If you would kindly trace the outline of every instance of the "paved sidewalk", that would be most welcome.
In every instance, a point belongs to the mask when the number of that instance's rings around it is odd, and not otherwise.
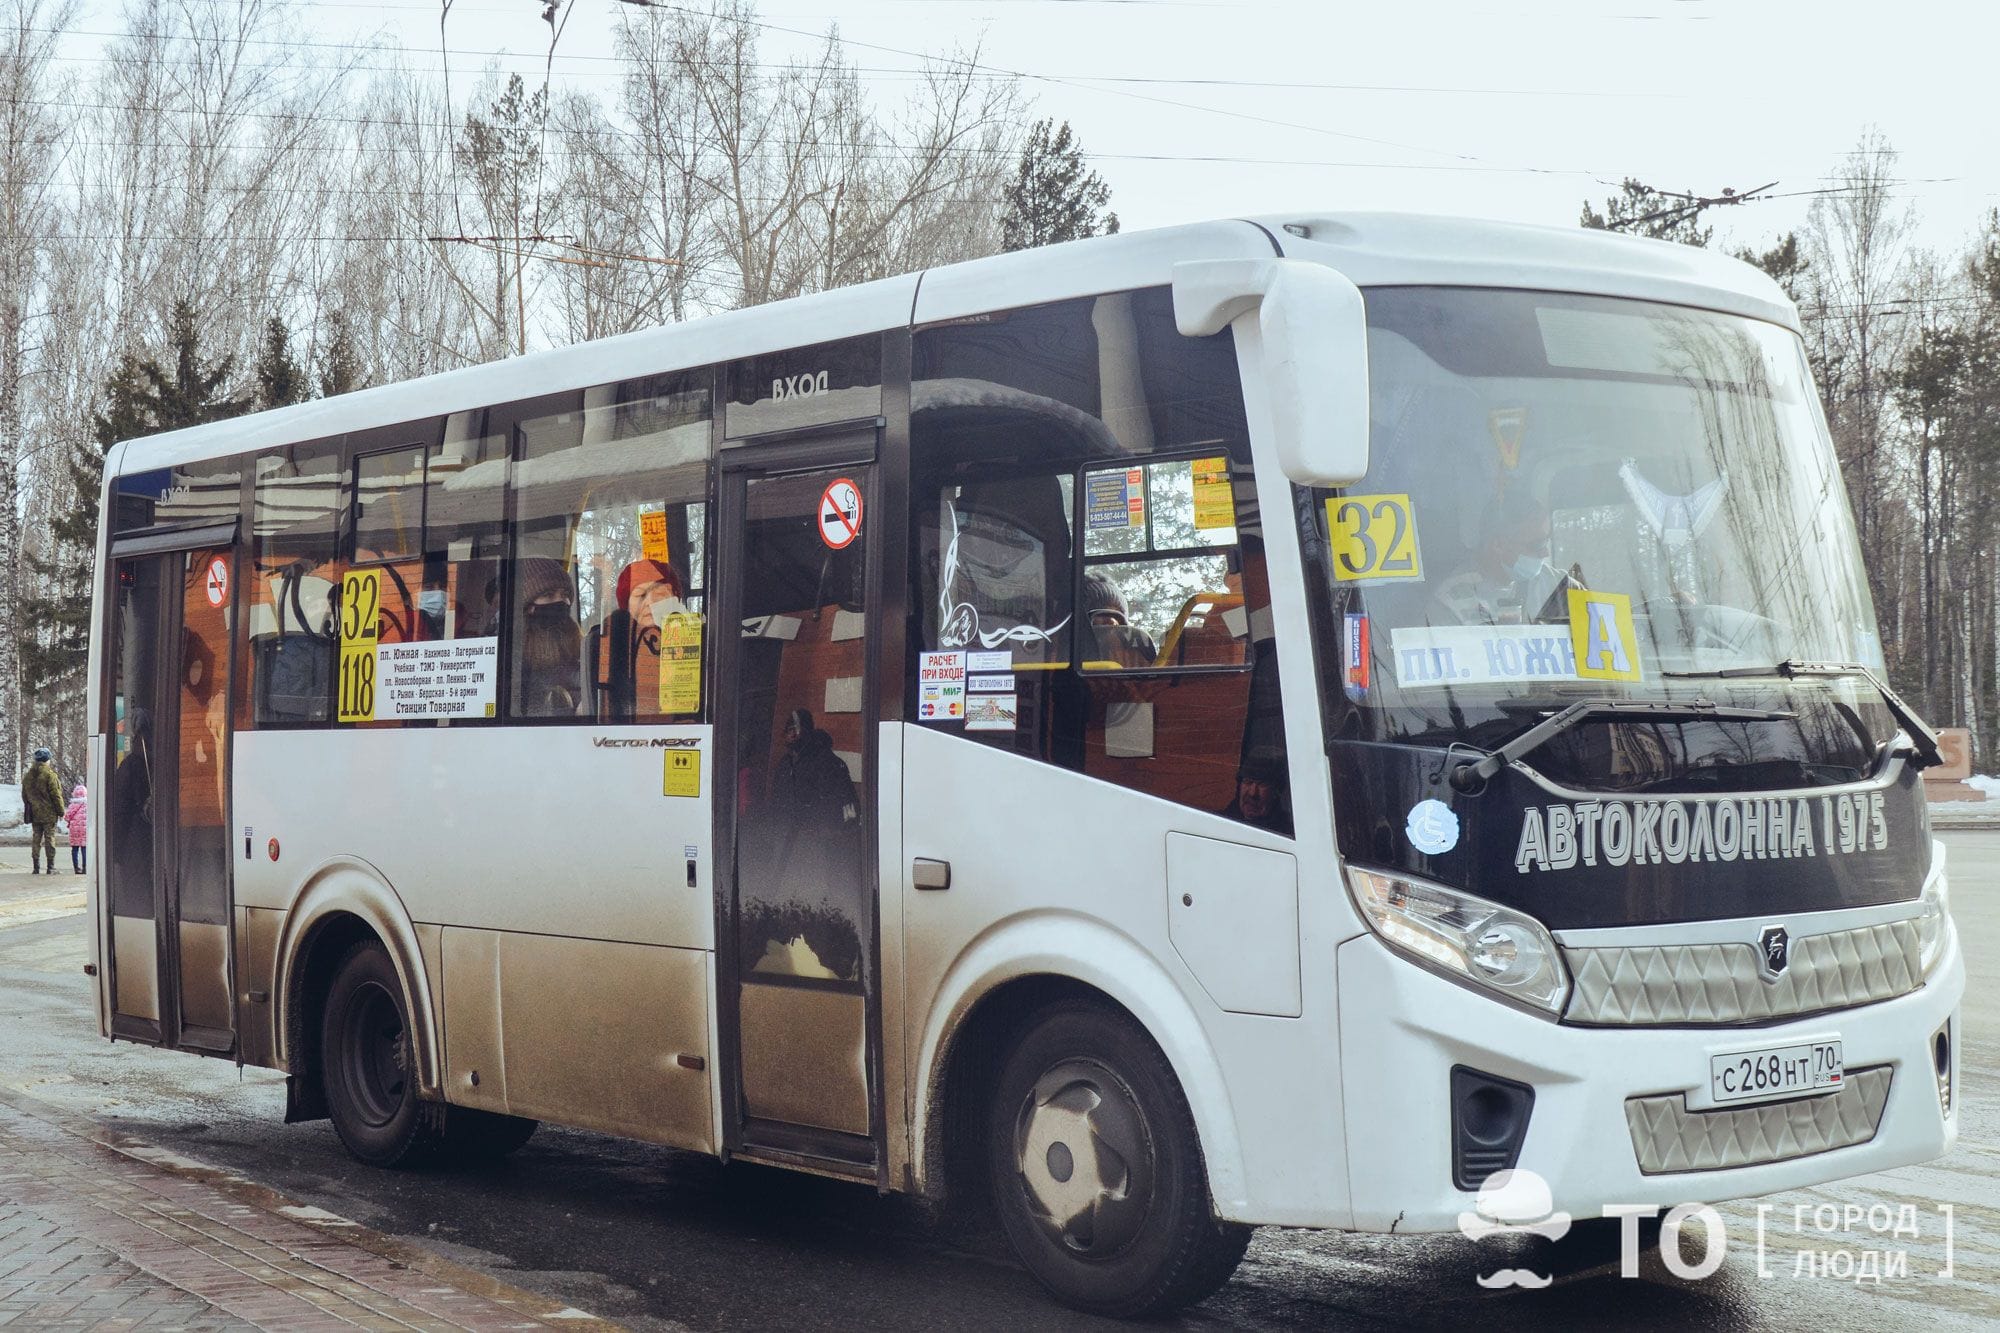
[[[0,1326],[28,1329],[498,1330],[613,1327],[586,1313],[512,1286],[318,1209],[293,1203],[265,1187],[161,1150],[16,1092],[0,1090]]]
[[[0,1323],[31,1329],[260,1329],[501,1330],[610,1327],[590,1315],[502,1283],[314,1208],[291,1204],[260,1186],[147,1146],[17,1094],[0,1092]]]

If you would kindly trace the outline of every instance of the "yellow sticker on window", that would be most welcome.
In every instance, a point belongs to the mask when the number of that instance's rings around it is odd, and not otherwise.
[[[670,797],[699,797],[700,791],[701,755],[697,748],[665,750],[663,794]]]
[[[1528,419],[1528,409],[1524,407],[1501,407],[1489,411],[1489,430],[1503,467],[1510,471],[1517,468]]]
[[[662,510],[644,510],[639,514],[641,532],[642,554],[645,559],[666,562],[670,560],[666,511]]]
[[[1641,681],[1642,677],[1638,647],[1632,618],[1630,598],[1624,594],[1572,588],[1567,591],[1571,639],[1579,679]]]
[[[1194,526],[1198,531],[1234,527],[1233,491],[1229,473],[1229,460],[1225,455],[1211,458],[1194,460],[1192,464],[1194,499]]]
[[[1326,500],[1330,553],[1335,580],[1349,582],[1423,577],[1417,533],[1409,494],[1342,495]]]
[[[699,613],[675,613],[666,617],[659,630],[658,711],[664,715],[698,714],[701,707],[701,665],[704,619]]]
[[[377,655],[380,615],[380,571],[375,569],[351,570],[342,579],[340,610],[340,639],[337,720],[342,723],[375,720]]]

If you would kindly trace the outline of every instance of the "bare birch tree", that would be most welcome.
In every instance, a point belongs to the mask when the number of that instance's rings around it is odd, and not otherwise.
[[[75,17],[75,5],[64,0],[11,0],[7,7],[6,44],[0,51],[0,775],[12,779],[27,741],[21,684],[18,615],[25,558],[20,521],[26,467],[35,462],[28,432],[27,380],[42,360],[39,347],[31,347],[30,321],[46,324],[50,248],[63,211],[58,186],[64,128],[53,104],[64,90],[52,67],[58,42]]]
[[[1900,351],[1902,320],[1892,304],[1904,285],[1909,214],[1896,203],[1895,152],[1879,132],[1870,129],[1823,183],[1828,191],[1815,199],[1804,234],[1817,275],[1820,336],[1832,344],[1821,370],[1836,373],[1823,387],[1836,442],[1839,447],[1878,606],[1889,601],[1895,589],[1881,581],[1889,562],[1878,558],[1888,550],[1893,461],[1885,457],[1887,373]]]

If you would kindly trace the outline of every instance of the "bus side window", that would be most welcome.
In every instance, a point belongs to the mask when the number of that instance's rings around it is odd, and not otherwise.
[[[496,640],[500,632],[500,569],[505,550],[506,437],[485,431],[483,411],[455,413],[446,420],[442,442],[427,462],[418,638],[437,641]]]
[[[505,530],[506,438],[482,433],[483,411],[453,413],[440,429],[435,421],[408,430],[396,446],[357,452],[354,462],[352,569],[374,572],[379,590],[374,626],[379,647],[373,721],[354,721],[348,726],[462,726],[496,717],[499,619],[497,608]],[[454,643],[453,655],[422,646]]]
[[[515,478],[514,589],[509,608],[515,716],[590,718],[600,722],[695,722],[705,716],[704,669],[706,660],[707,504],[711,374],[705,370],[656,376],[587,390],[579,413],[523,423]]]
[[[914,671],[908,684],[911,717],[928,726],[1271,830],[1290,832],[1289,804],[1268,595],[1236,360],[1230,335],[1185,339],[1174,329],[1167,292],[1154,290],[1085,299],[921,331],[915,340],[912,397],[913,588],[921,651],[966,653],[964,716],[925,717]]]
[[[256,458],[248,566],[238,577],[246,578],[242,657],[250,724],[258,729],[323,726],[332,718],[333,678],[338,642],[334,608],[340,574],[336,546],[342,495],[341,450],[337,441],[291,447]]]

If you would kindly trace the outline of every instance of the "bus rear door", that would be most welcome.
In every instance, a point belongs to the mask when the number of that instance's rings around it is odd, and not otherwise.
[[[236,592],[232,527],[144,538],[114,544],[104,727],[109,739],[94,801],[104,834],[99,872],[109,923],[106,942],[114,1037],[219,1055],[236,1049],[230,921],[231,898],[226,830],[230,620]]]

